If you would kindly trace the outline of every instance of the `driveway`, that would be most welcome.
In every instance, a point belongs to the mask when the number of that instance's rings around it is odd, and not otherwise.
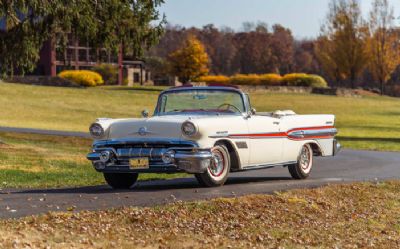
[[[265,194],[297,188],[311,188],[331,184],[336,184],[360,181],[374,181],[400,178],[400,153],[364,151],[344,150],[335,158],[317,158],[310,178],[302,181],[292,180],[286,168],[277,168],[231,174],[230,178],[225,186],[218,188],[200,188],[194,177],[182,179],[164,180],[145,182],[138,182],[135,188],[127,191],[116,191],[106,186],[91,186],[78,188],[15,190],[0,190],[0,218],[6,218],[19,217],[44,213],[51,211],[66,211],[93,210],[131,206],[151,206],[168,203],[180,200],[185,201],[202,200],[220,197],[232,197],[250,194]]]

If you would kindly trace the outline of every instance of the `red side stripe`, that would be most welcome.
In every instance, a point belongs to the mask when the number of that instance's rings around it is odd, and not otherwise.
[[[290,138],[294,140],[313,139],[330,138],[333,136],[310,136],[306,138],[293,138],[289,136],[289,133],[302,130],[312,130],[327,129],[331,129],[335,127],[333,126],[321,126],[319,127],[313,127],[295,128],[290,130],[286,132],[272,133],[249,134],[233,134],[229,136],[232,137],[248,137],[252,138],[269,137],[286,137]]]
[[[324,129],[331,129],[336,127],[333,126],[322,126],[318,127],[312,127],[296,128],[292,129],[286,132],[288,133],[300,130],[309,130]]]

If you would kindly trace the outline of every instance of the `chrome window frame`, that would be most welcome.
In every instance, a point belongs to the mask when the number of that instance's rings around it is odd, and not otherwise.
[[[238,93],[241,97],[245,111],[239,114],[242,115],[250,113],[251,108],[249,102],[248,96],[244,92],[239,89],[238,89],[231,87],[179,87],[175,88],[172,88],[164,91],[160,93],[159,98],[158,96],[157,104],[154,111],[153,116],[172,115],[174,114],[160,114],[161,112],[160,111],[162,99],[163,95],[165,94],[177,92],[192,91],[196,90],[197,91],[205,91],[209,90],[216,91],[231,92]],[[240,115],[237,113],[233,113],[230,115]]]

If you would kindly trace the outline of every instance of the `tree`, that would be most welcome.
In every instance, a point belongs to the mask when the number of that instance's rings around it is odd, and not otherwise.
[[[273,25],[273,31],[271,39],[272,39],[271,44],[272,48],[271,50],[273,54],[273,62],[276,68],[275,71],[281,74],[285,74],[290,73],[293,65],[294,47],[294,39],[290,30],[280,25]]]
[[[315,52],[315,47],[316,43],[315,40],[303,40],[299,41],[295,41],[294,44],[294,51],[295,49],[293,61],[294,65],[293,67],[293,71],[297,72],[301,72],[311,74],[316,74],[320,75],[321,74],[321,70],[320,65],[316,57]]]
[[[369,16],[370,37],[368,41],[368,50],[370,57],[369,68],[374,79],[379,82],[381,90],[381,94],[384,94],[384,86],[390,78],[392,74],[400,63],[399,42],[399,38],[398,33],[394,30],[393,25],[394,16],[393,15],[393,8],[390,7],[387,0],[375,0],[372,5],[372,9]]]
[[[171,73],[179,77],[182,82],[186,83],[201,76],[207,75],[209,71],[208,64],[209,66],[209,58],[205,50],[204,46],[198,39],[193,36],[189,36],[181,48],[171,53],[168,57],[170,62],[171,68]]]
[[[181,26],[176,25],[172,25],[168,23],[167,23],[164,34],[161,37],[157,45],[153,47],[146,53],[148,57],[159,57],[163,59],[167,59],[168,55],[172,53],[174,51],[178,50],[182,44],[187,39],[188,33],[187,29]]]
[[[333,41],[329,39],[325,35],[318,38],[315,49],[316,56],[320,64],[323,71],[328,77],[331,80],[335,82],[335,85],[341,85],[341,81],[343,80],[343,74],[341,74],[335,53],[336,47]]]
[[[107,49],[116,51],[121,44],[125,44],[126,52],[136,57],[141,55],[144,48],[149,47],[154,44],[163,31],[164,17],[159,23],[155,23],[159,18],[157,7],[162,4],[164,0],[98,0],[94,1],[90,0],[71,1],[57,0],[0,0],[0,18],[6,22],[6,30],[0,30],[0,72],[3,76],[13,74],[15,68],[22,73],[33,70],[39,57],[39,52],[43,43],[57,34],[57,42],[65,47],[68,33],[83,41],[89,41],[93,47],[103,47]]]
[[[211,24],[205,26],[195,34],[198,37],[204,45],[209,56],[210,64],[210,69],[211,73],[216,74],[233,74],[232,66],[233,60],[236,53],[236,49],[233,43],[233,31],[226,29],[223,31],[221,31]]]
[[[272,25],[270,29],[266,23],[259,22],[257,23],[243,23],[243,32],[236,32],[228,27],[218,29],[212,24],[207,25],[200,29],[196,28],[191,28],[187,29],[182,27],[167,25],[165,34],[160,40],[159,44],[151,49],[148,54],[149,57],[158,57],[162,60],[167,58],[169,54],[178,49],[181,44],[188,36],[193,35],[203,43],[209,58],[209,63],[210,73],[215,74],[233,75],[239,73],[247,74],[258,73],[262,74],[267,73],[279,73],[283,74],[294,71],[304,71],[311,73],[320,74],[320,68],[314,52],[314,41],[308,41],[304,47],[299,43],[294,40],[290,30],[279,25]]]
[[[272,60],[271,41],[271,34],[269,33],[252,31],[248,33],[239,33],[235,34],[234,39],[235,44],[237,51],[234,62],[238,72],[245,74],[249,74],[256,73],[258,74],[270,72],[276,73],[277,69],[275,65]]]
[[[322,32],[316,49],[319,60],[327,74],[332,76],[333,79],[337,81],[345,80],[350,83],[350,87],[354,88],[356,81],[366,65],[367,59],[366,48],[367,28],[363,19],[358,1],[356,0],[332,0],[326,22],[321,28]]]

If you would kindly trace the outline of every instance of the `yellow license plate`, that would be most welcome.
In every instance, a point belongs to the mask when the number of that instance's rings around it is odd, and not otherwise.
[[[137,158],[131,159],[129,161],[130,169],[148,169],[149,167],[149,159],[145,157],[141,158]]]

